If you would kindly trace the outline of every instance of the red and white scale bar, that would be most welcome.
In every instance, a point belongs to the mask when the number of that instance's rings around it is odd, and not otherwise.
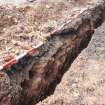
[[[41,42],[41,43],[35,46],[32,46],[34,47],[25,52],[16,57],[17,58],[12,59],[9,61],[5,63],[1,66],[0,67],[0,71],[4,69],[5,71],[7,69],[18,62],[18,61],[27,55],[31,53],[33,53],[41,47],[44,43],[45,42]],[[54,35],[54,33],[58,32],[61,28],[62,30],[62,27],[71,22],[72,20],[71,18],[68,22],[67,20],[67,23],[66,23],[57,29],[55,29],[55,30],[51,32],[49,36]],[[74,19],[78,17],[81,13],[85,11],[87,9],[83,9],[83,11],[82,9],[78,15],[75,15],[75,17],[73,17]]]
[[[36,46],[32,46],[34,47],[25,52],[16,57],[17,58],[12,59],[9,61],[5,63],[1,66],[0,65],[0,70],[6,69],[13,65],[14,64],[16,64],[19,60],[27,55],[36,51],[37,49],[38,51],[38,48],[42,46],[44,43],[42,42]]]

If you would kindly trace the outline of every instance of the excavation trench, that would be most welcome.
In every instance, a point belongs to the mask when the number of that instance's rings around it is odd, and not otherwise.
[[[49,37],[46,42],[36,53],[32,55],[28,55],[21,59],[19,62],[8,69],[7,72],[1,71],[0,76],[0,105],[34,105],[40,101],[44,99],[53,93],[57,85],[61,80],[63,75],[68,69],[72,63],[81,51],[88,46],[88,44],[96,28],[100,26],[104,21],[105,15],[105,3],[103,2],[99,2],[101,3],[98,3],[92,7],[84,11],[71,21],[67,24],[64,25],[63,28],[58,31],[51,36],[53,37]],[[1,25],[4,27],[8,28],[8,23],[6,23]],[[28,5],[25,10],[24,8],[23,11],[29,11],[27,10],[31,8]],[[2,32],[2,27],[1,28],[1,34]],[[38,18],[40,17],[39,15]]]

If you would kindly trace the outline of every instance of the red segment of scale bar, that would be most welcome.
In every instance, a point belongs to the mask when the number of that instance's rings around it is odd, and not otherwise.
[[[3,69],[7,69],[8,68],[17,62],[15,58],[7,62],[3,65]]]

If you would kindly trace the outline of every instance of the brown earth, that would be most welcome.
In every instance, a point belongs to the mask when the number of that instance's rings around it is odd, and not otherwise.
[[[64,23],[71,20],[82,11],[87,10],[85,9],[90,8],[95,5],[95,1],[93,0],[86,0],[85,4],[84,2],[80,3],[82,0],[77,1],[73,0],[66,1],[62,0],[55,1],[51,0],[48,1],[44,0],[38,0],[37,2],[30,4],[32,3],[23,4],[19,6],[7,5],[0,6],[0,59],[0,65],[1,65],[5,62],[21,54],[34,46],[39,44],[41,42],[46,40],[45,37],[45,36],[55,29],[59,29]]]
[[[101,27],[97,29],[89,45],[76,59],[73,63],[68,72],[66,72],[66,73],[62,79],[61,83],[58,85],[53,95],[49,96],[48,98],[41,102],[36,105],[105,105],[105,22]]]
[[[67,70],[78,55],[88,44],[95,29],[100,26],[103,21],[105,16],[104,12],[105,8],[105,3],[103,2],[99,4],[95,5],[90,5],[94,8],[88,9],[80,14],[81,9],[85,8],[86,6],[81,5],[80,6],[81,2],[77,2],[72,5],[67,2],[60,0],[63,2],[49,2],[42,0],[41,2],[33,6],[28,6],[16,8],[13,7],[12,9],[7,7],[5,8],[1,8],[1,11],[6,10],[4,9],[9,10],[4,12],[3,12],[1,20],[1,28],[0,26],[1,35],[8,36],[9,42],[10,44],[11,42],[11,36],[16,39],[20,38],[24,39],[22,42],[24,42],[25,41],[24,37],[26,35],[31,35],[29,34],[34,28],[34,35],[36,35],[35,33],[40,30],[43,34],[44,35],[45,35],[55,28],[54,26],[57,26],[57,28],[70,19],[70,20],[74,19],[71,21],[63,27],[60,31],[56,33],[56,35],[48,39],[44,45],[39,49],[39,53],[33,56],[29,55],[20,60],[18,63],[12,66],[8,69],[8,75],[4,72],[0,72],[0,95],[1,93],[0,100],[0,104],[3,105],[33,105],[43,99],[47,96],[51,94],[53,94],[55,88],[60,81],[63,75]],[[75,97],[80,96],[80,90],[77,89],[77,85],[76,84],[74,84],[75,90],[71,89]],[[76,74],[72,74],[77,77],[80,76],[77,72]],[[10,22],[7,18],[10,13],[13,17],[9,16]],[[73,82],[75,83],[79,82],[78,78]],[[2,19],[7,21],[2,23]],[[13,23],[10,27],[11,21],[11,19],[14,24]],[[74,7],[77,6],[76,11],[73,7]],[[7,17],[5,19],[5,17],[4,13],[5,13]],[[80,98],[75,98],[78,100],[82,97],[78,97]],[[18,34],[17,38],[14,36]],[[75,18],[76,15],[79,15],[79,16]],[[70,81],[72,81],[72,78],[70,78]],[[52,20],[50,21],[48,23],[48,20]],[[28,43],[30,41],[28,40],[27,40]],[[71,6],[72,8],[68,8]],[[16,20],[14,19],[18,19],[18,21]],[[27,26],[31,26],[31,28],[29,27]],[[15,14],[20,13],[17,15]],[[88,7],[88,2],[87,5]],[[33,31],[31,34],[32,35]]]

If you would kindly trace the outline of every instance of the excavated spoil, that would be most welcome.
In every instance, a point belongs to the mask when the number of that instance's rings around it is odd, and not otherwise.
[[[82,4],[82,0],[75,2],[71,5],[70,1],[66,2],[62,2],[60,1],[56,2],[43,0],[44,1],[37,2],[37,3],[30,6],[24,5],[26,6],[15,8],[17,7],[12,7],[8,9],[7,8],[9,7],[1,7],[1,11],[3,11],[3,15],[1,15],[1,19],[0,21],[6,21],[6,23],[1,23],[0,28],[1,36],[5,37],[10,40],[8,40],[7,49],[10,42],[11,36],[16,39],[20,38],[21,35],[23,39],[22,42],[26,40],[26,35],[28,39],[26,43],[31,40],[28,40],[31,35],[33,42],[28,44],[29,46],[30,47],[38,43],[37,41],[41,41],[46,40],[46,36],[52,31],[56,28],[62,27],[61,26],[61,25],[69,21],[68,23],[63,26],[60,31],[56,32],[51,38],[49,37],[46,42],[39,50],[39,51],[32,56],[27,56],[22,59],[16,64],[9,68],[7,74],[6,73],[2,71],[0,74],[0,105],[33,105],[43,99],[47,97],[48,95],[53,94],[54,90],[56,86],[60,81],[63,75],[67,70],[70,66],[73,61],[81,51],[82,50],[87,46],[93,34],[95,29],[100,26],[103,22],[105,17],[105,5],[104,1],[99,3],[94,3],[94,0],[90,6],[90,3],[79,5]],[[20,45],[18,48],[15,46],[16,47],[11,47],[13,48],[19,49],[20,52],[18,53],[19,55],[21,51],[24,52],[24,49],[20,48]],[[10,18],[10,22],[8,19],[8,15],[12,13],[13,14]],[[81,9],[86,11],[84,11],[80,14]],[[78,7],[73,10],[73,6]],[[3,53],[1,55],[4,57]],[[36,38],[37,40],[36,42],[35,40]],[[10,54],[12,54],[11,51]],[[11,21],[12,18],[12,23]],[[73,20],[71,21],[68,20]],[[4,46],[5,48],[5,43]]]
[[[77,2],[71,1],[71,0],[67,2],[63,1],[60,1],[60,0],[56,2],[51,0],[50,1],[42,0],[43,1],[39,1],[32,4],[28,4],[21,6],[16,6],[8,5],[0,6],[0,59],[0,65],[19,55],[28,50],[34,46],[39,44],[42,41],[46,41],[45,36],[49,34],[49,32],[53,31],[55,29],[60,27],[65,23],[68,21],[72,20],[75,17],[82,11],[87,10],[85,9],[90,8],[96,3],[92,0],[87,0],[83,5],[79,5],[79,3]]]

